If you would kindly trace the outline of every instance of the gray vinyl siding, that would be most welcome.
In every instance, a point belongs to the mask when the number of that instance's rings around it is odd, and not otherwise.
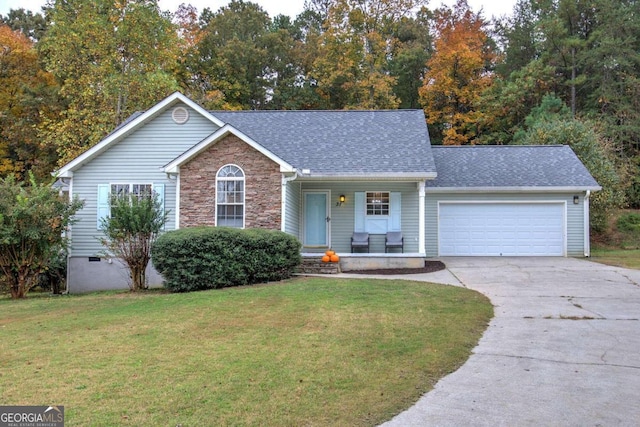
[[[584,256],[584,194],[578,193],[565,194],[543,193],[532,193],[528,194],[516,193],[488,193],[478,194],[468,193],[444,194],[426,192],[425,224],[426,256],[431,257],[438,256],[438,201],[465,201],[469,202],[482,201],[515,201],[519,202],[528,201],[537,202],[546,201],[565,201],[567,208],[566,226],[567,246],[567,256]],[[573,195],[580,195],[579,204],[573,204]]]
[[[301,183],[294,181],[287,182],[286,193],[285,216],[285,232],[297,237],[301,236],[300,219],[301,215],[300,211],[301,203]]]
[[[165,209],[170,211],[166,230],[175,229],[176,198],[176,180],[167,178],[163,167],[172,160],[216,130],[217,126],[188,107],[190,117],[187,123],[180,125],[173,122],[171,115],[174,105],[147,123],[139,127],[132,133],[113,145],[107,150],[74,172],[72,194],[85,201],[85,206],[77,215],[78,221],[72,226],[72,241],[71,256],[96,256],[102,249],[96,238],[102,234],[97,229],[97,190],[99,184],[122,183],[153,183],[165,185]]]
[[[302,182],[302,190],[325,190],[330,191],[330,230],[331,248],[339,253],[347,253],[351,252],[350,239],[354,230],[355,222],[354,193],[368,191],[381,191],[400,192],[402,196],[402,209],[401,226],[405,244],[404,253],[418,253],[418,231],[419,227],[418,214],[418,204],[419,198],[416,183],[362,182],[351,183],[345,182],[317,183],[313,182]],[[370,235],[371,242],[370,253],[384,253],[384,235]],[[346,202],[341,206],[335,206],[341,193],[346,196]],[[302,226],[298,237],[302,240]]]

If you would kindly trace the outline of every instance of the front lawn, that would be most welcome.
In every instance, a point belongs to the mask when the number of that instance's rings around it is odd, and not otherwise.
[[[619,249],[597,248],[593,248],[591,251],[591,260],[597,262],[609,265],[635,269],[640,269],[640,250],[636,249]]]
[[[358,279],[298,278],[283,283],[183,294],[149,293],[101,293],[78,296],[44,297],[31,296],[21,302],[0,299],[0,405],[65,405],[66,426],[116,425],[149,426],[258,425],[262,426],[305,425],[377,425],[413,404],[423,393],[431,389],[440,377],[458,368],[467,359],[494,313],[488,299],[478,293],[462,288],[414,282]]]

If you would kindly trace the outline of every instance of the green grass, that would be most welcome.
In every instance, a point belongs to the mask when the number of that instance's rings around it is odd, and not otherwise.
[[[362,279],[300,278],[281,283],[185,294],[145,293],[101,293],[78,296],[32,297],[19,301],[0,299],[0,405],[65,405],[66,426],[156,426],[251,425],[270,426],[377,425],[410,406],[440,378],[462,365],[479,339],[494,311],[485,297],[468,289],[413,282]]]
[[[591,251],[591,260],[597,262],[608,265],[634,269],[640,269],[640,250],[636,249],[620,249],[598,248],[593,248]]]

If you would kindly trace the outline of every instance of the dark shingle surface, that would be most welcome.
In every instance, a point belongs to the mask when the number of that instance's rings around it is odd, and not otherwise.
[[[436,165],[438,176],[435,180],[426,182],[428,187],[454,188],[459,187],[582,187],[596,188],[598,184],[579,160],[569,146],[554,145],[540,146],[433,146],[432,151]]]
[[[378,111],[211,111],[214,116],[239,130],[286,162],[299,169],[311,169],[311,175],[342,176],[411,174],[421,176],[435,173],[435,167],[423,110],[382,110]]]

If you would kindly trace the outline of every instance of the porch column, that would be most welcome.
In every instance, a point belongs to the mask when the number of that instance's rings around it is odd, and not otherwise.
[[[419,233],[418,231],[419,239],[419,253],[424,254],[426,253],[426,238],[425,234],[426,230],[425,209],[425,181],[418,182],[419,198]]]

